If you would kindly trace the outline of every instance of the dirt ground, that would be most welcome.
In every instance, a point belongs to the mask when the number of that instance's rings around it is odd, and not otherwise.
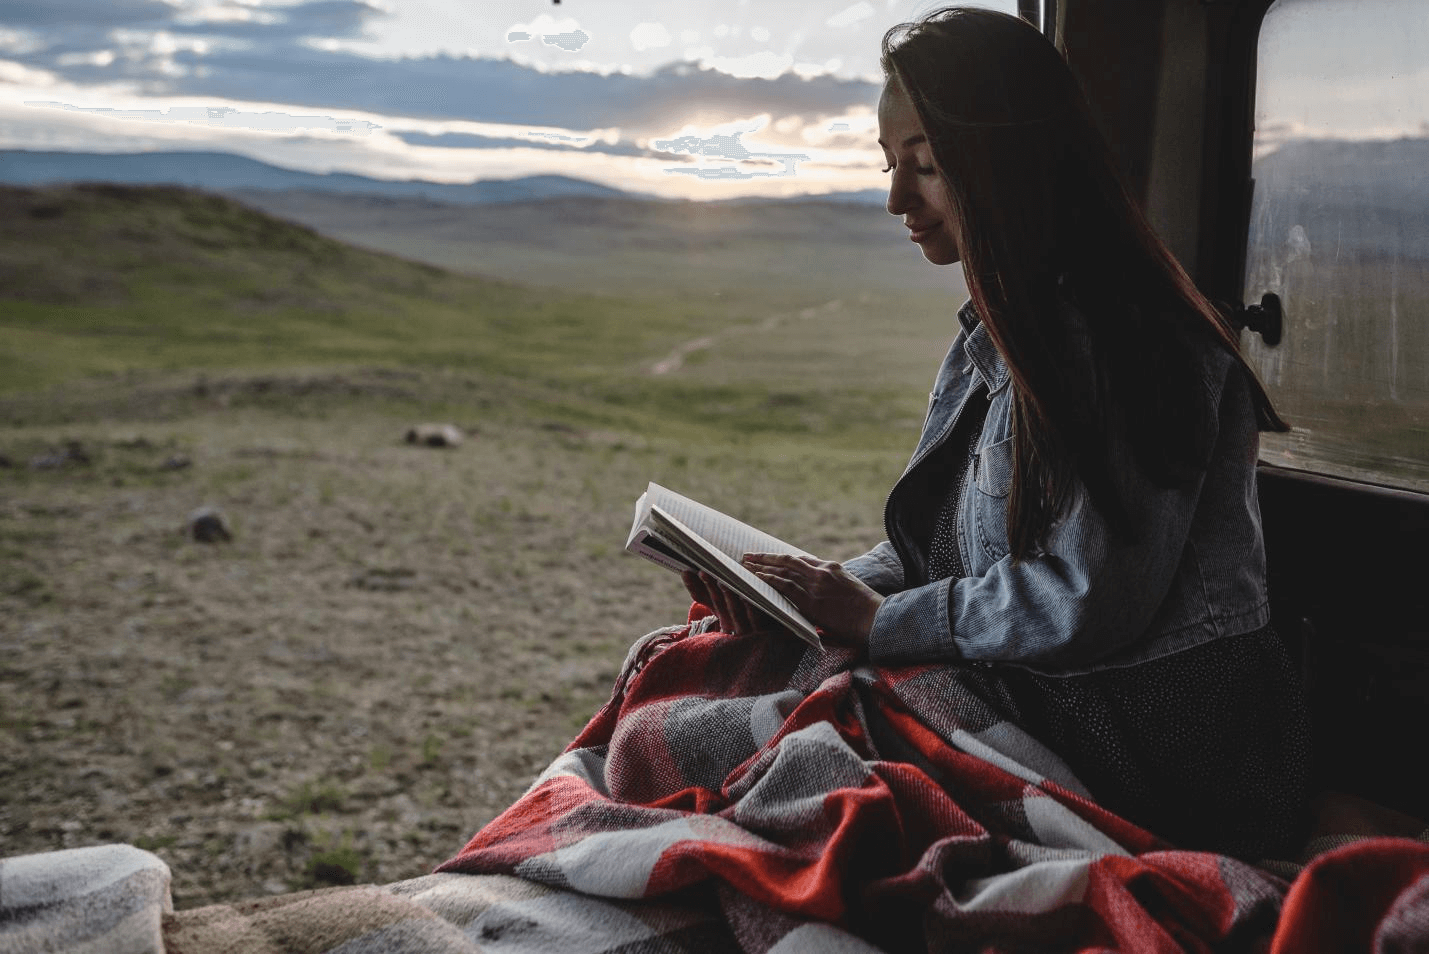
[[[880,533],[881,493],[900,461],[841,460],[839,494],[810,489],[821,462],[750,447],[691,445],[569,425],[455,379],[408,371],[191,380],[179,387],[119,383],[94,392],[63,415],[9,398],[0,413],[0,855],[126,841],[153,850],[170,864],[177,908],[328,884],[391,881],[426,873],[513,800],[602,703],[629,642],[652,628],[682,620],[688,603],[674,575],[621,552],[636,497],[650,478],[728,509],[810,549],[841,558],[859,551]],[[477,395],[445,404],[468,436],[458,448],[419,448],[402,440],[433,389]],[[190,514],[202,505],[220,508],[233,539],[200,543],[184,531]]]

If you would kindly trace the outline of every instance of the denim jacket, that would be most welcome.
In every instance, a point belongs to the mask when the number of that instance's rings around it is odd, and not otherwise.
[[[922,435],[907,468],[889,495],[884,520],[889,539],[843,566],[884,596],[869,637],[869,657],[879,664],[967,660],[1013,664],[1048,674],[1067,675],[1144,662],[1218,638],[1250,631],[1269,623],[1264,554],[1255,477],[1258,431],[1249,379],[1232,356],[1211,344],[1202,353],[1203,382],[1216,410],[1217,432],[1208,466],[1192,486],[1171,489],[1158,486],[1141,473],[1124,441],[1113,443],[1112,473],[1136,532],[1132,541],[1116,538],[1080,483],[1035,553],[1014,565],[1009,553],[1006,506],[1012,476],[1011,373],[968,302],[958,313],[962,326],[938,374]],[[966,577],[906,587],[904,561],[927,561],[910,540],[909,527],[931,525],[941,502],[910,491],[910,476],[948,438],[969,400],[990,401],[959,511],[957,542]]]

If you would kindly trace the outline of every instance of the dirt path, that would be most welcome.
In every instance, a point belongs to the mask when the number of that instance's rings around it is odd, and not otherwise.
[[[720,335],[701,336],[680,344],[665,357],[650,365],[649,373],[654,376],[666,375],[682,370],[688,357],[696,353],[714,348],[720,339],[729,335],[768,332],[792,320],[810,320],[826,316],[843,308],[845,302],[841,299],[834,299],[817,306],[808,307],[795,312],[774,314],[756,323],[728,328]]]

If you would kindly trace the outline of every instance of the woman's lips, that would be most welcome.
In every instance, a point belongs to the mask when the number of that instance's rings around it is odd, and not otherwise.
[[[910,227],[910,240],[916,243],[921,243],[937,229],[941,226],[941,223],[934,223],[929,225],[918,227],[919,228]]]

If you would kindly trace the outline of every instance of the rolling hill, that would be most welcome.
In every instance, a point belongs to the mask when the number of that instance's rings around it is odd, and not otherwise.
[[[464,376],[497,404],[515,394],[558,411],[563,420],[622,420],[630,428],[666,430],[709,425],[753,431],[859,432],[878,442],[902,440],[895,430],[916,417],[928,376],[950,337],[957,292],[872,285],[836,273],[868,249],[873,237],[832,206],[784,206],[762,215],[763,236],[743,235],[749,208],[712,210],[710,219],[679,219],[675,205],[641,203],[620,207],[630,221],[650,226],[630,229],[624,259],[618,242],[606,238],[607,254],[577,255],[572,245],[609,236],[612,214],[595,203],[533,203],[550,220],[567,215],[571,224],[549,254],[550,268],[593,274],[620,264],[655,280],[626,294],[575,286],[543,288],[457,272],[344,242],[222,196],[171,186],[82,184],[33,188],[0,187],[0,390],[16,394],[103,376],[286,371],[318,367],[438,368]],[[508,248],[527,255],[542,240],[539,227],[516,219],[525,232]],[[681,233],[690,245],[672,252],[670,237]],[[42,401],[25,413],[50,414]]]
[[[647,334],[658,340],[683,333],[688,316],[673,310],[632,323],[620,305],[450,273],[439,268],[357,248],[219,196],[176,187],[83,184],[32,189],[0,186],[0,322],[7,328],[1,377],[9,389],[118,368],[282,366],[344,362],[445,362],[456,367],[529,374],[582,357],[585,363],[637,349]],[[561,331],[577,319],[607,350],[569,339]]]
[[[548,175],[453,184],[418,180],[387,180],[346,173],[315,174],[279,167],[243,156],[214,152],[91,153],[56,151],[0,150],[0,183],[15,185],[38,185],[77,182],[102,182],[159,185],[179,185],[219,192],[238,189],[319,191],[333,194],[402,197],[466,205],[522,201],[560,196],[615,197],[630,193],[588,181],[557,175]]]
[[[249,205],[358,245],[472,274],[487,275],[529,284],[638,297],[697,296],[729,302],[742,301],[754,309],[803,307],[836,297],[868,294],[897,296],[909,290],[961,294],[961,271],[930,267],[911,244],[900,221],[875,206],[820,200],[748,203],[653,202],[630,198],[560,198],[495,205],[464,206],[388,197],[339,196],[324,192],[239,190],[231,194]]]
[[[69,151],[0,150],[0,183],[14,185],[40,185],[82,182],[179,185],[219,192],[242,190],[286,191],[297,190],[347,196],[380,196],[464,205],[533,201],[561,197],[639,198],[660,202],[656,197],[562,175],[544,175],[450,183],[421,180],[391,180],[339,172],[317,174],[277,166],[240,155],[207,151],[154,151],[134,153],[93,153]],[[823,195],[825,201],[881,206],[886,195],[880,189]],[[747,199],[722,200],[731,205],[802,200],[797,197],[783,200]]]

